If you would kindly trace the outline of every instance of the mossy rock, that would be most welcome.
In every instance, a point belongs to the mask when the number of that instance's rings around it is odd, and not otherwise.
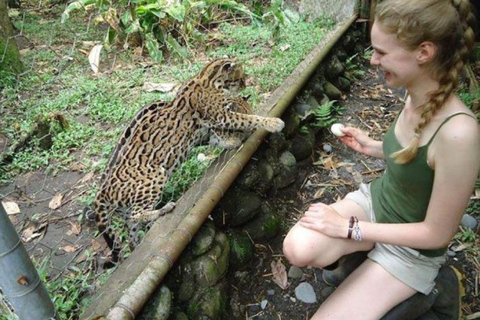
[[[262,213],[258,217],[251,221],[242,228],[247,231],[250,236],[253,240],[263,240],[270,239],[276,236],[281,230],[281,221],[280,217],[275,210],[266,204],[262,205]]]
[[[225,312],[226,306],[226,300],[227,292],[226,287],[222,282],[216,285],[211,287],[201,289],[196,292],[194,296],[189,302],[187,309],[187,313],[190,320],[213,320],[220,319]]]
[[[250,239],[246,233],[242,232],[234,231],[230,231],[227,235],[229,241],[230,249],[230,268],[234,270],[240,269],[249,261],[250,261],[254,254],[254,247]]]
[[[150,298],[146,306],[138,317],[139,320],[165,320],[169,319],[171,313],[172,299],[172,294],[169,288],[163,285],[156,289],[152,296]]]
[[[327,81],[324,85],[325,94],[327,95],[330,100],[338,100],[341,98],[342,92],[330,82]]]
[[[230,249],[226,235],[220,232],[217,232],[212,248],[204,254],[196,259],[191,264],[192,270],[195,280],[196,286],[203,288],[212,286],[218,282],[226,273],[228,266]]]
[[[251,159],[245,168],[244,168],[236,180],[235,183],[238,187],[244,190],[250,190],[254,188],[258,183],[261,177],[259,172],[257,168],[257,162],[252,160]]]
[[[290,151],[293,155],[295,157],[296,161],[300,161],[304,160],[308,158],[312,155],[315,144],[315,132],[310,127],[305,126],[301,133],[297,134],[293,139],[291,146]]]
[[[222,199],[214,215],[214,219],[219,223],[224,223],[233,227],[238,226],[250,220],[258,214],[261,210],[262,199],[257,193],[243,190],[238,188],[234,188],[229,190],[225,196]]]
[[[192,252],[196,257],[204,253],[210,249],[215,237],[215,226],[212,220],[207,220],[192,240],[191,245]]]
[[[282,118],[285,124],[285,126],[282,132],[285,136],[286,139],[290,139],[297,131],[300,124],[300,119],[299,115],[292,109],[290,108],[286,110],[287,111],[283,114]]]
[[[345,68],[342,63],[337,56],[333,55],[332,55],[326,66],[325,73],[326,78],[331,81],[335,79],[339,76],[344,72]]]

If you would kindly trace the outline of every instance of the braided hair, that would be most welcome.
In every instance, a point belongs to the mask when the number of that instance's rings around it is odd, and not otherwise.
[[[475,35],[473,30],[474,18],[469,0],[386,0],[377,6],[376,19],[385,31],[396,35],[399,40],[404,44],[407,49],[414,50],[423,42],[429,41],[435,44],[437,48],[432,60],[427,66],[428,70],[439,83],[439,88],[429,93],[429,100],[419,107],[421,114],[421,119],[414,130],[414,136],[405,148],[390,155],[398,164],[405,164],[414,159],[418,151],[421,135],[424,128],[431,120],[437,111],[443,106],[445,102],[457,89],[459,76],[468,59],[470,51],[473,46]]]

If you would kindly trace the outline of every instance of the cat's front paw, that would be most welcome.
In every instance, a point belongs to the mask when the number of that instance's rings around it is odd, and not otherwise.
[[[272,132],[281,132],[285,125],[283,121],[281,119],[277,118],[269,118],[267,123],[266,123],[264,127],[267,131]]]

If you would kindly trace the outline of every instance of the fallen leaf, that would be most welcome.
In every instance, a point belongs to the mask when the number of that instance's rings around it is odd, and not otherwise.
[[[69,253],[75,252],[76,251],[80,248],[82,247],[79,245],[67,245],[60,248],[61,249],[66,252]]]
[[[70,166],[70,170],[73,171],[82,171],[85,167],[85,165],[81,163],[77,162],[74,163]]]
[[[103,45],[99,44],[98,44],[93,47],[88,56],[88,59],[91,67],[95,74],[98,73],[99,69],[100,61],[100,54],[103,47]]]
[[[291,46],[289,45],[291,44],[287,44],[280,46],[279,49],[281,52],[288,50]]]
[[[325,188],[321,188],[319,189],[315,192],[314,199],[317,199],[321,198],[325,190]]]
[[[363,178],[362,174],[356,171],[355,170],[352,174],[355,182],[356,184],[360,184],[363,183]]]
[[[80,180],[80,184],[83,184],[90,180],[94,175],[94,172],[92,171],[88,173]]]
[[[60,193],[59,193],[55,195],[49,203],[49,208],[53,210],[54,210],[60,207],[62,205],[61,201],[62,202],[63,195]]]
[[[145,82],[143,86],[143,89],[148,92],[158,91],[164,93],[166,93],[172,91],[175,86],[175,84],[171,83],[161,83]]]
[[[463,243],[459,245],[460,246],[455,247],[453,251],[455,252],[459,252],[464,250],[472,246],[470,245],[472,244],[465,244]]]
[[[466,318],[466,320],[471,320],[480,319],[480,312],[475,312],[477,313],[474,313],[470,315],[469,314]]]
[[[275,260],[277,261],[272,261],[271,263],[271,267],[273,276],[273,280],[278,286],[284,290],[289,286],[288,280],[288,276],[284,265],[280,259]]]
[[[71,229],[67,231],[67,235],[74,235],[76,236],[80,234],[82,229],[81,224],[77,221],[73,223],[69,221],[69,222],[71,225]]]
[[[46,229],[47,223],[45,222],[37,226],[33,225],[23,230],[21,238],[24,243],[28,243],[34,239],[41,237],[43,238],[47,229],[47,227]]]
[[[4,208],[7,213],[7,215],[12,215],[17,214],[21,212],[19,207],[17,203],[10,201],[6,202],[2,202],[2,204]]]

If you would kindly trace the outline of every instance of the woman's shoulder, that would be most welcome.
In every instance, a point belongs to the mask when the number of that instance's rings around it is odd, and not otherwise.
[[[440,116],[442,129],[438,131],[436,140],[451,151],[458,148],[467,147],[473,148],[472,151],[476,150],[480,150],[480,128],[477,117],[475,115],[460,99],[457,98],[452,101],[449,104],[443,111]]]

